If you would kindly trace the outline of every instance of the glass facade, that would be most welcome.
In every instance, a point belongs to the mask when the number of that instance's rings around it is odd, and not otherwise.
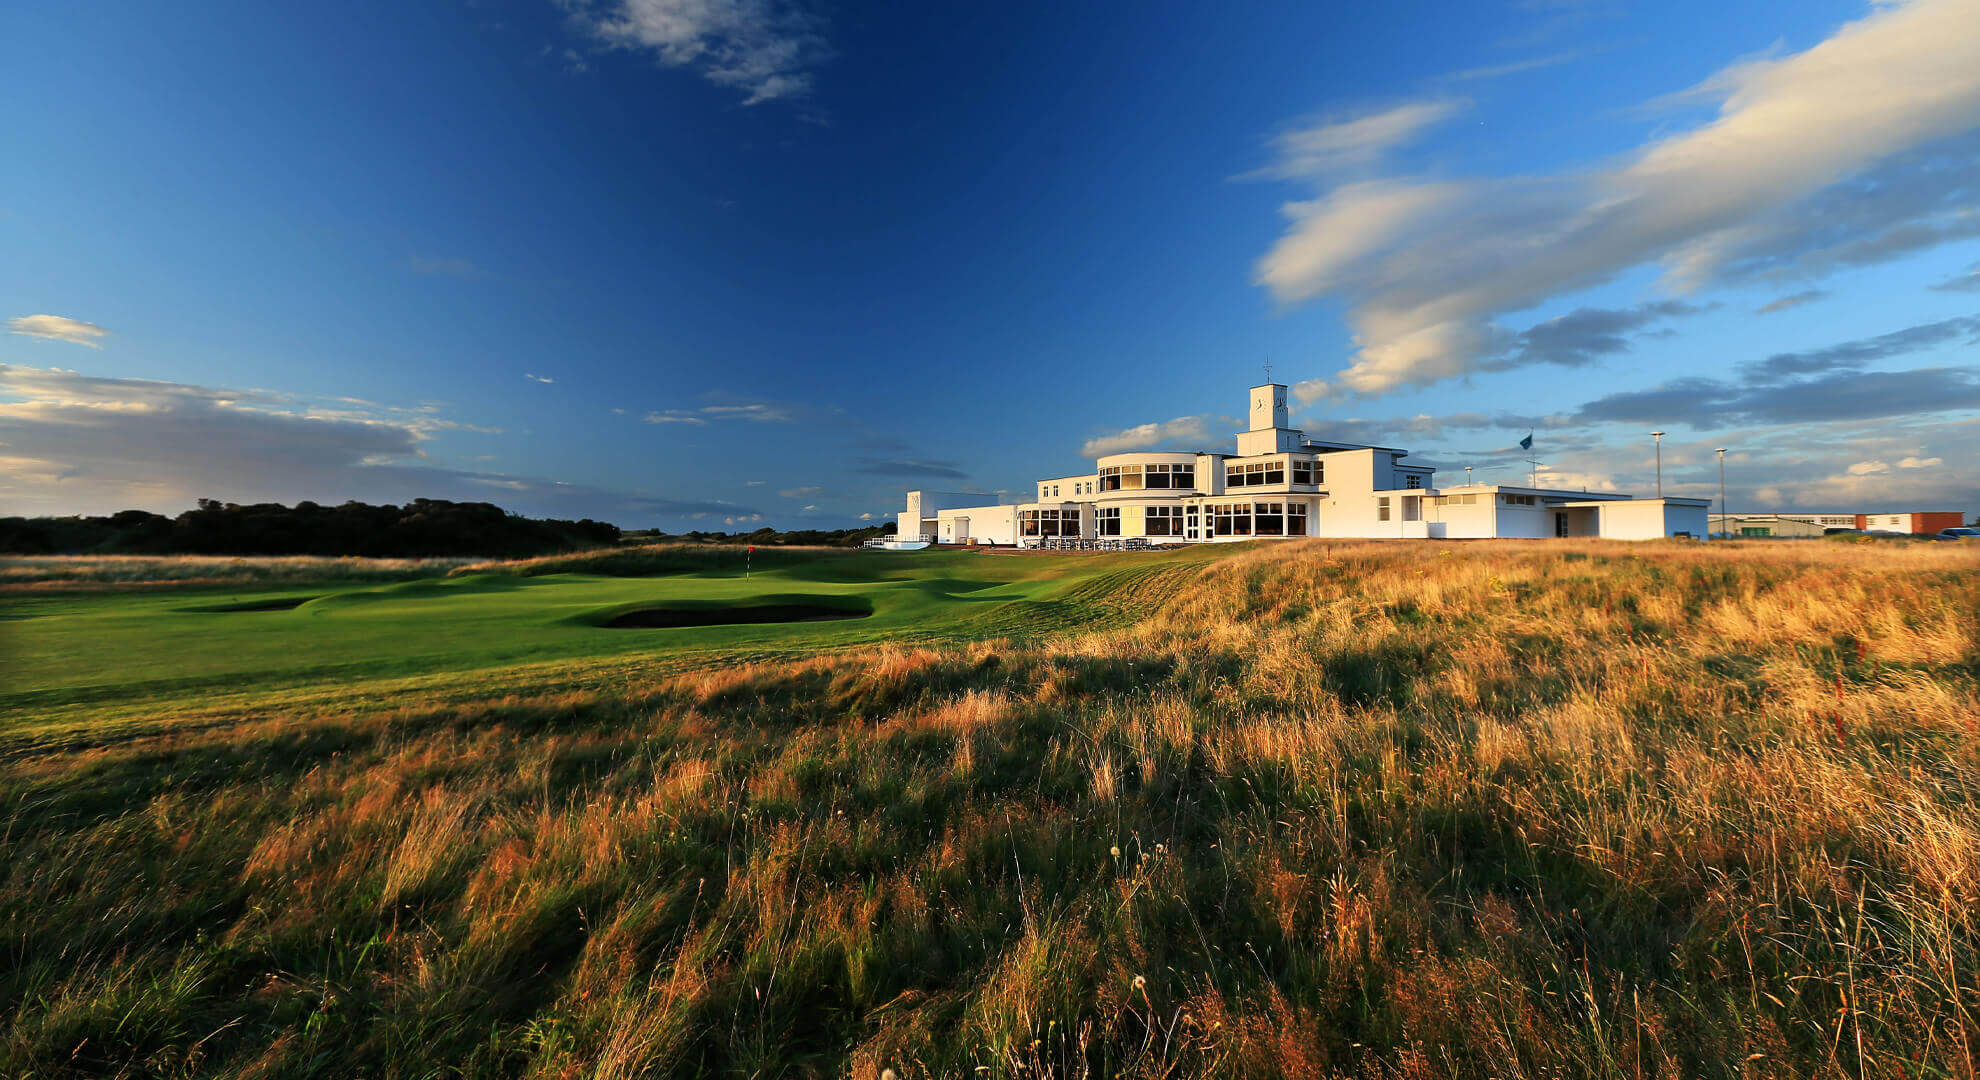
[[[1019,532],[1021,537],[1078,537],[1080,533],[1080,515],[1078,510],[1043,509],[1039,510],[1020,510],[1019,515]]]

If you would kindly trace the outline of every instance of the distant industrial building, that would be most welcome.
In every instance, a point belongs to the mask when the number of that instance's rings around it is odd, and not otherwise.
[[[1946,529],[1965,525],[1964,514],[1956,511],[1931,511],[1869,514],[1792,512],[1755,514],[1711,515],[1710,527],[1713,534],[1753,537],[1818,537],[1831,532],[1850,531],[1877,532],[1914,535],[1932,535]]]
[[[1855,515],[1839,516],[1844,524],[1827,526],[1804,515],[1768,514],[1716,515],[1710,517],[1710,527],[1713,534],[1747,537],[1800,538],[1820,537],[1828,532],[1854,528]]]

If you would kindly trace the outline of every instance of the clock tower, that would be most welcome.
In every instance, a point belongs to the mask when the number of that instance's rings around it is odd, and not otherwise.
[[[1237,453],[1241,457],[1297,450],[1305,438],[1300,430],[1289,428],[1289,412],[1287,402],[1287,388],[1284,384],[1268,383],[1250,388],[1249,418],[1250,430],[1237,434]]]

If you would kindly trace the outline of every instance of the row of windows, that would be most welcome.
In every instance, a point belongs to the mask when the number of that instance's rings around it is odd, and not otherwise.
[[[1159,506],[1143,508],[1144,536],[1183,536],[1183,508],[1178,506]],[[1121,507],[1103,507],[1096,510],[1097,532],[1100,536],[1121,536]],[[1195,517],[1195,509],[1191,508],[1191,516]]]
[[[1150,488],[1170,488],[1191,489],[1195,488],[1195,467],[1193,463],[1173,464],[1158,463],[1154,464],[1107,467],[1100,470],[1098,483],[1100,491],[1127,490],[1138,490]]]
[[[1284,459],[1264,462],[1235,463],[1226,466],[1226,487],[1284,484],[1286,472]]]
[[[1060,497],[1061,484],[1040,484],[1039,489],[1040,499]],[[1093,494],[1095,485],[1091,482],[1076,482],[1070,486],[1072,495]]]
[[[1226,465],[1226,487],[1234,487],[1273,485],[1285,483],[1287,464],[1285,458],[1262,462],[1231,463]],[[1302,485],[1324,484],[1324,461],[1295,459],[1290,462],[1292,483]]]
[[[1475,505],[1479,497],[1478,493],[1469,493],[1432,497],[1432,504],[1439,506],[1462,505]],[[1504,494],[1499,496],[1505,505],[1530,506],[1539,505],[1538,496],[1530,495]]]
[[[1208,506],[1212,534],[1218,536],[1307,536],[1307,506],[1298,503],[1259,502]]]
[[[1061,536],[1076,537],[1080,535],[1080,514],[1078,510],[1045,509],[1041,510],[1024,510],[1019,512],[1020,535],[1030,537],[1057,537]]]

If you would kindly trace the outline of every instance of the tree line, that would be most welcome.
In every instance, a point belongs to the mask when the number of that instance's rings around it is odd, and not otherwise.
[[[136,509],[101,517],[0,518],[0,552],[15,554],[121,554],[298,555],[388,557],[488,556],[522,557],[617,544],[622,532],[616,525],[594,520],[531,519],[487,503],[416,499],[404,505],[373,505],[352,501],[329,507],[305,500],[291,507],[276,503],[239,504],[200,499],[196,507],[173,518]]]

